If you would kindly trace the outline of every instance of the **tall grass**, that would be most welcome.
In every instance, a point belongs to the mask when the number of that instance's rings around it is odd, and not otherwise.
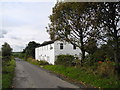
[[[49,63],[45,61],[41,61],[43,60],[39,61],[32,58],[27,58],[27,61],[30,63],[38,66],[43,65],[49,65]]]
[[[81,82],[82,80],[82,83],[91,85],[91,86],[99,88],[120,88],[120,81],[116,81],[116,79],[112,77],[110,78],[106,78],[99,76],[101,75],[97,75],[90,73],[86,72],[86,71],[80,68],[69,67],[65,67],[61,65],[47,65],[42,67],[45,68],[45,69],[53,71],[53,72],[61,74],[71,79],[75,79],[73,80]]]
[[[2,88],[11,88],[12,82],[12,80],[14,76],[15,62],[15,60],[13,58],[12,60],[8,62],[4,62],[2,66]]]
[[[79,82],[87,86],[89,86],[99,88],[120,88],[120,81],[116,78],[111,75],[108,77],[102,77],[104,76],[104,68],[106,68],[107,63],[105,66],[104,62],[102,66],[102,63],[99,68],[98,66],[98,71],[99,73],[96,74],[97,69],[96,66],[93,68],[92,66],[90,67],[66,67],[62,65],[44,65],[40,64],[41,62],[42,61],[37,61],[31,58],[30,57],[27,61],[31,63],[32,64],[40,66],[42,65],[43,68],[54,72],[55,73],[67,78],[67,79],[77,82]],[[103,70],[102,73],[101,71],[100,73],[101,69]],[[108,64],[107,68],[109,66]],[[96,67],[96,70],[93,69],[95,69]],[[103,76],[101,76],[102,74]]]

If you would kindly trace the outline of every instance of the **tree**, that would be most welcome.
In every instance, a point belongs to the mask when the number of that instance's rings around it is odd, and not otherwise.
[[[85,46],[86,50],[89,54],[93,54],[97,49],[97,40],[96,40],[93,38],[89,38],[88,41]]]
[[[12,49],[9,44],[5,42],[3,46],[2,44],[2,58],[4,61],[8,61],[11,60]]]
[[[27,47],[23,50],[23,54],[24,53],[28,56],[32,56],[30,57],[35,58],[35,48],[40,46],[40,44],[33,41],[29,42]]]
[[[53,9],[53,14],[51,15],[50,16],[51,23],[49,25],[47,29],[48,33],[49,33],[52,40],[59,40],[66,41],[80,48],[81,52],[81,57],[82,57],[81,61],[81,65],[85,58],[85,50],[86,52],[85,46],[88,41],[88,38],[92,37],[92,38],[96,39],[98,33],[96,29],[93,28],[95,23],[96,25],[97,23],[95,21],[94,13],[96,12],[95,5],[92,3],[84,3],[80,2],[74,3],[76,2],[69,3],[71,2],[67,3],[69,2],[62,3],[64,2],[58,2]]]
[[[98,26],[101,31],[101,35],[100,37],[102,40],[108,42],[106,43],[110,43],[109,44],[113,50],[114,54],[114,60],[116,64],[116,67],[117,73],[120,73],[120,65],[119,67],[120,60],[119,55],[120,57],[119,49],[120,51],[120,43],[119,45],[120,41],[120,2],[111,2],[113,3],[109,2],[105,2],[107,3],[101,3],[99,4],[98,13],[100,14],[97,14],[98,20],[100,22]]]

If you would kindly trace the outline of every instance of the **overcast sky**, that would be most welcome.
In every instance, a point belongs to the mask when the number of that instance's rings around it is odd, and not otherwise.
[[[0,49],[2,44],[3,46],[4,42],[8,42],[13,49],[13,51],[22,51],[30,41],[36,41],[37,43],[41,43],[45,41],[50,40],[49,37],[48,33],[46,32],[46,28],[45,28],[48,24],[50,22],[48,17],[49,17],[50,14],[52,14],[52,9],[54,6],[56,2],[12,2],[8,1],[10,2],[0,2]]]

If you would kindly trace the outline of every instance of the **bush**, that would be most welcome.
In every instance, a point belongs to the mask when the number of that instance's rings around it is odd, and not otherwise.
[[[46,61],[40,60],[42,61],[38,61],[39,65],[48,65],[50,64]]]
[[[57,65],[58,65],[71,66],[74,59],[74,56],[70,55],[58,55],[56,60],[55,63]]]
[[[31,63],[31,64],[38,65],[38,66],[41,65],[48,65],[50,64],[46,61],[41,60],[41,61],[36,60],[31,57],[30,57],[26,59],[28,60],[27,61]]]
[[[111,64],[113,63],[101,62],[103,63],[98,63],[100,64],[97,69],[97,73],[103,77],[105,77],[116,76],[114,75],[115,73],[115,69],[114,65]]]
[[[74,59],[72,62],[72,66],[80,66],[81,63],[79,59]]]
[[[29,58],[28,56],[27,61],[32,62],[34,61],[34,59],[30,57]]]
[[[85,58],[84,63],[83,63],[86,67],[86,65],[89,66],[94,66],[92,65],[96,62],[93,55],[88,54]]]
[[[4,45],[3,44],[1,49],[2,51],[2,61],[10,61],[11,59],[12,49],[9,44],[5,42]]]
[[[26,53],[16,52],[18,53],[13,53],[14,56],[24,60],[28,60],[26,59],[30,57],[27,57]]]

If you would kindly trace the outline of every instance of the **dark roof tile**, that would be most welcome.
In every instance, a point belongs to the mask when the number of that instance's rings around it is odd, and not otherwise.
[[[47,41],[43,42],[40,46],[41,47],[42,46],[46,46],[46,45],[54,43],[54,41]]]

